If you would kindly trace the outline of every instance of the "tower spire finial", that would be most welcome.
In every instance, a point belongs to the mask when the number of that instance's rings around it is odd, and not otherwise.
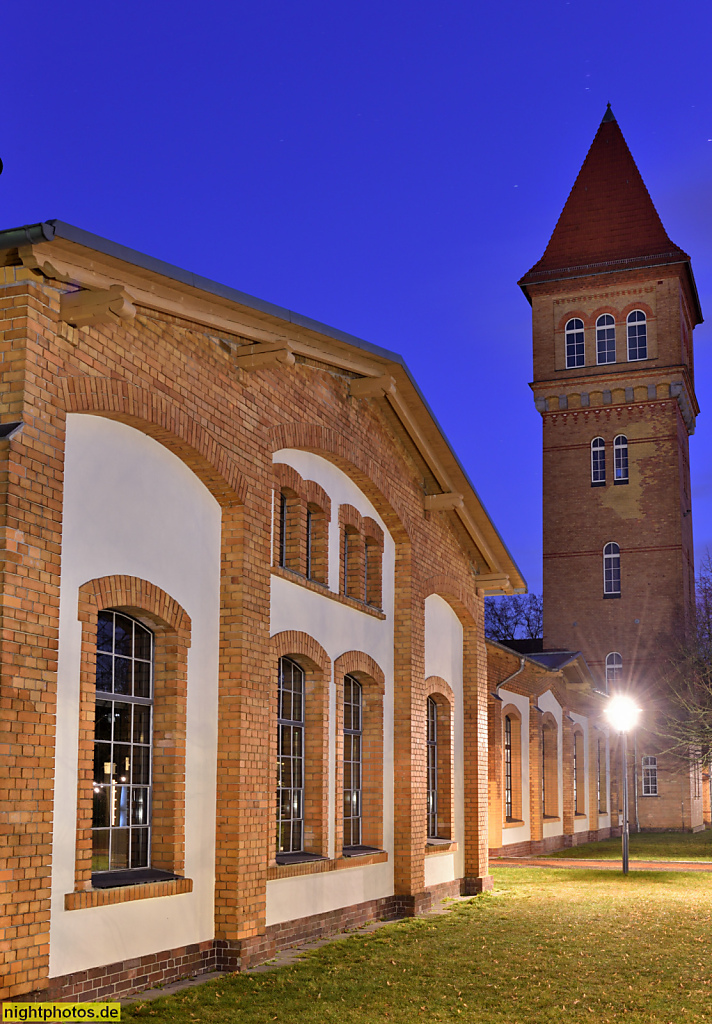
[[[615,122],[615,116],[613,115],[610,102],[608,102],[606,111],[602,119],[602,124],[609,122]]]

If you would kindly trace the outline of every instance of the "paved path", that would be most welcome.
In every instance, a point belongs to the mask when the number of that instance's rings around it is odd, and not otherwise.
[[[603,869],[621,871],[621,860],[588,860],[577,858],[491,858],[489,862],[491,867],[536,867],[559,868]],[[630,871],[683,871],[712,872],[712,862],[674,861],[649,861],[629,860],[629,867]]]

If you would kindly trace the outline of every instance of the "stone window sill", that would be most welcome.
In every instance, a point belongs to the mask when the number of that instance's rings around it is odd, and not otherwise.
[[[504,828],[514,828],[519,827],[525,824],[524,819],[512,819],[504,822]]]
[[[580,819],[585,818],[587,817],[586,813],[582,812],[575,812],[574,815],[575,818],[579,818]]]
[[[455,841],[444,839],[435,839],[429,838],[425,848],[425,855],[429,856],[457,851],[459,844]]]
[[[193,880],[188,878],[178,878],[166,881],[157,881],[107,888],[83,890],[64,894],[64,910],[69,911],[146,899],[192,892],[193,888]]]
[[[270,866],[267,870],[267,879],[272,880],[313,874],[383,863],[388,861],[388,854],[385,850],[374,853],[348,857],[341,856],[331,860],[326,858],[290,864],[277,864]]]
[[[557,822],[561,820],[558,815],[551,816],[553,815],[549,815],[543,814],[543,822],[546,823],[553,822]]]
[[[346,606],[365,613],[380,620],[386,620],[386,614],[380,609],[342,594],[331,591],[327,585],[308,579],[297,572],[280,566],[272,566],[271,574],[319,594],[324,597]]]

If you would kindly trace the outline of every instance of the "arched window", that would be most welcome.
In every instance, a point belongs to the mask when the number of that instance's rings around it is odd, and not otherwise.
[[[579,815],[585,815],[584,748],[584,739],[582,731],[576,730],[573,735],[573,798],[574,814]]]
[[[565,330],[566,354],[566,368],[585,366],[584,328],[583,320],[577,318],[572,318],[566,323]]]
[[[654,756],[642,756],[642,796],[658,796],[657,762],[657,758]]]
[[[597,364],[603,364],[614,363],[616,359],[615,330],[615,322],[613,316],[609,314],[604,314],[599,316],[596,322]]]
[[[122,613],[109,610],[99,612],[97,631],[96,686],[92,839],[92,871],[97,872],[145,868],[150,865],[150,813],[153,683],[153,633],[137,621]]]
[[[628,438],[624,435],[617,435],[614,440],[614,484],[627,484],[629,480],[628,461]]]
[[[363,706],[361,685],[353,676],[348,675],[344,676],[344,751],[343,758],[344,772],[343,783],[344,827],[343,840],[344,848],[359,846],[362,841],[362,783],[363,761],[362,749],[363,729],[362,712]]]
[[[556,722],[550,715],[543,723],[541,736],[542,746],[542,809],[544,818],[558,818],[558,732]]]
[[[623,663],[622,656],[616,652],[610,652],[606,658],[606,691],[610,693],[622,680],[622,671]]]
[[[521,744],[521,720],[518,712],[510,706],[505,712],[503,720],[504,736],[504,814],[506,822],[517,822],[522,820]]]
[[[591,478],[592,486],[604,486],[606,481],[605,452],[605,443],[603,437],[595,437],[591,443]]]
[[[620,597],[621,589],[620,550],[618,543],[610,542],[604,546],[603,558],[604,597]]]
[[[305,711],[304,707],[305,675],[301,667],[289,658],[283,657],[279,659],[278,712],[277,831],[277,854],[302,852],[304,840],[304,733]]]
[[[599,813],[606,813],[607,809],[607,783],[606,760],[606,743],[600,736],[597,743],[597,800]]]
[[[647,334],[646,315],[640,310],[634,310],[627,316],[627,329],[628,361],[647,359]]]
[[[438,838],[438,708],[434,698],[428,698],[427,703],[427,832],[428,838]]]

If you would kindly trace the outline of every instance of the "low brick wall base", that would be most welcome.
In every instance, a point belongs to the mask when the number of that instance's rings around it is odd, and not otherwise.
[[[157,985],[168,985],[180,979],[218,971],[233,972],[248,969],[272,957],[280,949],[355,929],[373,920],[393,920],[427,914],[435,902],[446,897],[475,893],[491,887],[489,876],[484,879],[459,879],[437,885],[422,893],[410,896],[394,895],[321,914],[301,918],[268,927],[265,934],[233,943],[221,940],[211,940],[50,979],[46,988],[23,997],[23,1001],[88,1001],[125,998]],[[481,884],[468,887],[468,881]]]
[[[489,850],[489,856],[493,858],[500,857],[524,857],[537,856],[559,851],[590,842],[594,842],[621,836],[621,826],[616,826],[593,830],[578,832],[571,835],[562,835],[551,837],[536,841],[528,841],[512,844]]]

